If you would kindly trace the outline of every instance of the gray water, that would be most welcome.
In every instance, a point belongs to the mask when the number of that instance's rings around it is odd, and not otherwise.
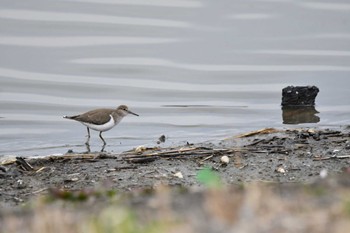
[[[115,107],[124,103],[141,117],[128,116],[115,128],[103,134],[109,145],[105,148],[109,152],[127,150],[139,145],[155,146],[158,138],[163,134],[167,136],[166,146],[184,143],[223,139],[246,131],[269,127],[336,126],[349,124],[350,101],[348,88],[350,84],[350,3],[346,1],[262,0],[63,0],[48,1],[44,0],[8,1],[0,0],[0,155],[46,155],[54,153],[64,153],[71,149],[77,152],[85,151],[86,128],[79,123],[63,119],[62,115],[72,115],[102,107]],[[321,90],[316,99],[317,121],[300,125],[283,125],[281,106],[281,89],[289,85],[315,85]],[[101,143],[97,132],[92,132],[91,151],[101,150]]]

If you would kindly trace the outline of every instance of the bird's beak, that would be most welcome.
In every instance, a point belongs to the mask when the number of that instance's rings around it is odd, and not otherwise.
[[[127,112],[130,114],[137,116],[139,116],[139,115],[128,110]]]

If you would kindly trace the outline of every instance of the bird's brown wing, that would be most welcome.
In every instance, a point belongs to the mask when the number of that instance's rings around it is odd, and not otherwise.
[[[92,110],[88,112],[75,116],[73,116],[75,117],[70,119],[72,119],[83,122],[88,123],[99,125],[100,125],[104,124],[110,120],[110,117],[111,113],[115,110],[111,109],[95,109],[97,110]]]

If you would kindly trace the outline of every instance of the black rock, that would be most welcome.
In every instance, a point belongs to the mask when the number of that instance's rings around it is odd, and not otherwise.
[[[315,99],[320,89],[315,86],[289,86],[282,89],[282,101],[281,105],[284,106],[314,106],[315,104]]]

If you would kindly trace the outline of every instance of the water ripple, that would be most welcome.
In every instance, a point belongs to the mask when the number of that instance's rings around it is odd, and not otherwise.
[[[142,0],[67,0],[65,1],[76,2],[92,3],[105,4],[127,5],[138,6],[148,6],[167,7],[171,7],[190,8],[197,8],[202,7],[203,4],[201,2],[192,0],[146,0],[148,1]]]
[[[273,18],[274,16],[269,14],[255,13],[247,13],[243,14],[238,14],[230,15],[226,18],[232,19],[245,20],[255,20],[266,19]]]
[[[5,9],[0,10],[0,18],[19,20],[32,21],[59,22],[68,22],[91,23],[117,24],[128,25],[151,26],[175,28],[188,28],[191,26],[189,23],[180,21],[159,19],[141,18],[130,17],[112,16],[91,14],[73,13],[67,13],[48,11],[19,10]]]
[[[327,50],[326,50],[260,50],[256,51],[253,51],[248,53],[262,54],[266,54],[285,55],[293,55],[300,56],[298,55],[305,56],[350,56],[350,51]]]
[[[312,34],[296,35],[282,36],[266,37],[265,39],[274,41],[291,40],[289,41],[303,40],[301,41],[310,40],[349,40],[350,38],[350,34],[348,33],[324,33],[320,34]],[[328,42],[331,43],[333,42]]]
[[[334,11],[349,11],[350,9],[350,4],[346,3],[335,3],[317,2],[301,2],[298,4],[306,8],[317,9],[321,10]]]
[[[0,103],[11,103],[16,104],[20,103],[39,104],[47,104],[60,106],[74,106],[78,107],[85,106],[112,106],[116,105],[115,99],[91,99],[87,100],[86,98],[77,98],[61,96],[56,96],[40,94],[26,93],[14,92],[8,93],[10,92],[2,92],[0,96],[1,96],[2,100]],[[128,103],[133,106],[137,106],[137,102],[135,102],[119,98],[117,102],[124,103]],[[5,114],[2,115],[6,118],[8,116]],[[62,116],[64,115],[62,112]],[[22,118],[23,120],[23,115]],[[57,115],[56,118],[57,120]]]
[[[345,66],[305,65],[242,65],[220,64],[190,64],[178,63],[171,61],[162,59],[148,58],[87,58],[83,59],[72,60],[73,63],[83,64],[108,65],[121,65],[144,66],[156,66],[189,70],[198,71],[206,71],[219,72],[223,71],[256,72],[280,72],[293,71],[297,72],[312,71],[350,71],[350,67]]]
[[[96,46],[127,44],[150,44],[171,43],[180,41],[180,39],[165,38],[145,37],[129,37],[107,36],[73,36],[47,37],[39,36],[41,37],[29,36],[18,36],[20,37],[12,36],[2,36],[0,39],[0,45],[18,46],[41,47],[51,47],[55,48],[70,47]]]
[[[187,83],[183,80],[176,82],[165,81],[145,79],[112,78],[96,77],[91,77],[72,75],[51,74],[45,73],[28,72],[8,69],[4,68],[0,68],[0,72],[1,76],[13,78],[21,80],[46,82],[49,83],[64,83],[68,85],[73,83],[82,84],[93,84],[101,87],[106,86],[111,87],[123,86],[136,88],[170,90],[198,92],[215,92],[219,91],[222,92],[226,91],[231,92],[233,91],[238,92],[247,92],[246,85],[235,84],[231,83],[207,84],[195,82],[196,83]],[[249,84],[249,91],[268,91],[272,89],[280,90],[280,84],[275,85],[273,84]],[[17,95],[21,95],[18,93],[13,94],[9,93],[1,92],[2,99],[11,100],[15,100]],[[24,97],[21,99],[49,99],[49,96],[42,96],[35,94],[34,96],[28,97]],[[79,102],[84,102],[82,98]]]

